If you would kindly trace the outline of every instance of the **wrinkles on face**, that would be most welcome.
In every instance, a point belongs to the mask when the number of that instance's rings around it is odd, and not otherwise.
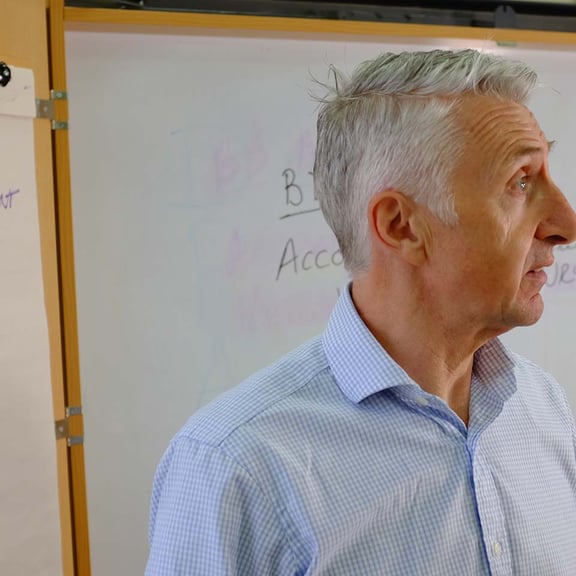
[[[456,209],[459,214],[467,213],[466,208],[470,201],[476,204],[475,209],[486,213],[498,208],[504,225],[501,231],[506,236],[513,226],[514,214],[514,201],[511,194],[506,193],[509,181],[513,188],[516,184],[513,179],[517,170],[524,166],[530,166],[530,171],[541,173],[545,178],[548,173],[547,158],[549,145],[534,116],[525,106],[484,96],[475,96],[465,98],[459,110],[461,123],[466,133],[467,149],[463,152],[467,162],[461,163],[455,174],[455,183],[469,182],[474,188],[485,190],[480,204],[476,203],[475,191],[460,190],[460,194],[456,195]],[[506,242],[505,236],[502,241]]]
[[[460,110],[461,121],[466,128],[467,141],[474,144],[474,154],[467,156],[470,160],[464,168],[482,176],[485,184],[501,177],[501,171],[512,165],[522,156],[532,154],[546,154],[549,146],[532,113],[524,106],[481,96],[475,96],[464,100]]]

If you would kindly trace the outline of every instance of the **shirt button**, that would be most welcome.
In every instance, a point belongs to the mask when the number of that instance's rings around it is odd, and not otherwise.
[[[421,396],[417,396],[416,398],[416,402],[420,405],[425,407],[429,405],[429,401],[425,398]]]
[[[496,540],[493,544],[492,549],[493,547],[493,552],[496,557],[500,557],[502,554],[502,548],[501,544],[497,541]]]

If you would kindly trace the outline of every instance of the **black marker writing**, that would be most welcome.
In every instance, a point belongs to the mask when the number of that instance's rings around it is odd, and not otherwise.
[[[13,198],[16,194],[20,193],[20,189],[14,189],[10,188],[8,193],[0,194],[0,207],[6,210],[13,208]]]
[[[298,210],[289,212],[283,215],[278,218],[281,220],[300,215],[308,214],[320,211],[315,194],[313,194],[314,205],[311,208],[309,203],[304,200],[309,196],[296,181],[296,172],[291,168],[287,168],[281,173],[284,178],[285,206],[292,208],[299,208]],[[312,176],[312,171],[307,173]]]
[[[550,270],[546,284],[546,286],[550,288],[563,285],[568,285],[576,283],[576,264],[564,262],[565,263],[555,263],[552,269]]]
[[[286,196],[286,205],[298,207],[302,204],[304,197],[301,187],[295,183],[296,175],[294,170],[290,168],[286,168],[282,174],[285,180],[284,188]]]
[[[301,272],[306,272],[313,269],[319,270],[332,266],[337,267],[342,265],[343,261],[341,253],[339,249],[330,251],[326,249],[314,250],[307,250],[301,255],[298,254],[293,238],[289,238],[284,247],[278,268],[277,267],[276,281],[278,281],[283,270],[288,270],[292,269],[294,274]]]

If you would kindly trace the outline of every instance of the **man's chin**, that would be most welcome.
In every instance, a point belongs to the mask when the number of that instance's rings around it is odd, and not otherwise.
[[[510,327],[530,326],[536,324],[543,314],[544,308],[544,304],[543,299],[540,293],[537,293],[526,302],[516,306],[516,310],[511,311],[510,318],[512,321]]]

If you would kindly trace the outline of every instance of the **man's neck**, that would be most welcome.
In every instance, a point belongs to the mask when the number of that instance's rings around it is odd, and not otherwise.
[[[404,291],[400,294],[394,294],[389,290],[380,290],[366,281],[354,281],[352,289],[352,298],[361,317],[374,336],[390,355],[423,390],[442,399],[460,418],[467,426],[469,414],[469,402],[474,353],[484,342],[470,333],[469,326],[453,327],[449,326],[433,313],[435,303],[427,302]]]

